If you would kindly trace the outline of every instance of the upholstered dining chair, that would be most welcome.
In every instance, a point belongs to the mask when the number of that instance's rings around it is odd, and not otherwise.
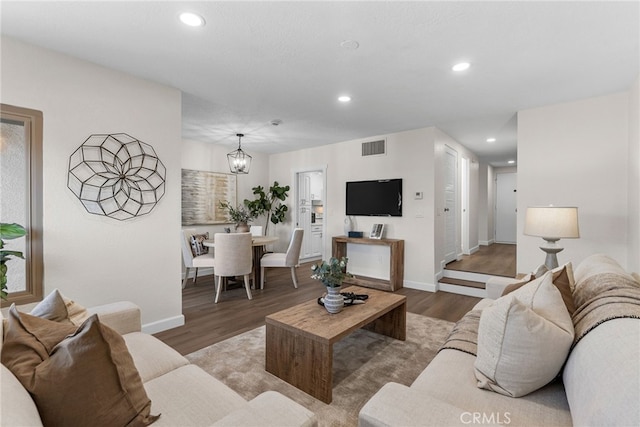
[[[290,242],[286,253],[268,253],[264,254],[260,261],[261,269],[261,281],[260,285],[261,289],[264,288],[265,274],[265,268],[272,267],[283,267],[290,268],[293,282],[295,288],[298,287],[296,272],[296,267],[299,263],[299,260],[304,230],[301,228],[295,228],[292,234]]]
[[[196,284],[197,278],[198,268],[203,267],[207,267],[214,268],[214,254],[210,251],[207,253],[199,253],[197,248],[192,245],[192,236],[196,235],[196,229],[189,228],[189,229],[182,229],[182,249],[183,259],[185,266],[185,274],[182,286],[183,290],[185,288],[189,275],[189,270],[195,267],[194,284]]]
[[[214,272],[217,277],[215,303],[217,303],[219,299],[223,282],[223,277],[228,277],[243,276],[244,283],[248,299],[252,299],[250,287],[250,276],[253,264],[252,259],[252,236],[250,232],[244,233],[215,233],[214,238],[215,247]]]

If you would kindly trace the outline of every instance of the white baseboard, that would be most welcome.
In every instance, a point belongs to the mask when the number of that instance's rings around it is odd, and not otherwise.
[[[153,334],[184,325],[185,321],[184,315],[180,315],[142,325],[142,332],[149,334]]]
[[[474,246],[476,247],[471,248],[469,252],[471,253],[469,254],[472,254],[478,251],[479,251],[479,246]]]
[[[437,287],[435,284],[418,282],[404,281],[403,286],[407,288],[425,291],[430,292],[435,292],[437,291]]]
[[[496,242],[495,241],[494,239],[490,239],[492,240],[484,241],[479,241],[479,245],[486,246],[488,246]]]

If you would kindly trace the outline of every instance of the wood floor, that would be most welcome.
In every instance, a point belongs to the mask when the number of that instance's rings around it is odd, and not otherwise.
[[[248,301],[244,288],[234,287],[222,293],[218,304],[214,304],[213,276],[204,276],[199,278],[196,287],[190,280],[183,292],[183,311],[186,325],[159,333],[154,335],[184,355],[239,334],[263,325],[265,316],[296,304],[321,296],[325,289],[320,283],[310,278],[310,263],[306,263],[297,268],[299,286],[297,290],[293,286],[289,269],[283,268],[275,268],[267,270],[265,290],[252,290],[253,299]],[[407,311],[414,313],[455,322],[459,319],[478,302],[478,298],[442,292],[431,293],[402,287],[397,293],[407,296]]]
[[[510,277],[516,277],[516,252],[517,246],[512,244],[503,244],[496,243],[486,246],[480,246],[479,250],[471,255],[465,255],[461,260],[448,263],[445,269],[452,270],[463,271]]]

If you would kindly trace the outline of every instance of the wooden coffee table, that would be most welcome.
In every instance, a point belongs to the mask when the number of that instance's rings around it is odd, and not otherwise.
[[[347,307],[337,314],[330,314],[314,300],[306,302],[273,314],[266,317],[266,370],[301,390],[326,403],[332,402],[333,374],[333,344],[357,329],[364,327],[369,330],[401,340],[406,340],[406,296],[367,288],[352,286],[341,291],[370,295],[366,303]]]

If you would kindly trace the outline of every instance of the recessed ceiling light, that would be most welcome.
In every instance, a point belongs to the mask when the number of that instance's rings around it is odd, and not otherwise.
[[[462,71],[466,70],[470,67],[470,63],[466,62],[460,62],[462,63],[455,64],[452,68],[453,71]]]
[[[346,95],[341,95],[343,96],[339,96],[338,99],[339,101],[344,103],[349,102],[351,101],[351,97]]]
[[[486,142],[491,143],[495,142],[496,140],[496,138],[490,137],[492,138],[488,138],[487,137]]]
[[[510,160],[509,159],[508,164],[514,164],[515,162],[515,160]]]
[[[179,15],[180,21],[186,25],[193,27],[199,27],[205,25],[205,21],[203,17],[197,14],[189,12],[184,12]]]

